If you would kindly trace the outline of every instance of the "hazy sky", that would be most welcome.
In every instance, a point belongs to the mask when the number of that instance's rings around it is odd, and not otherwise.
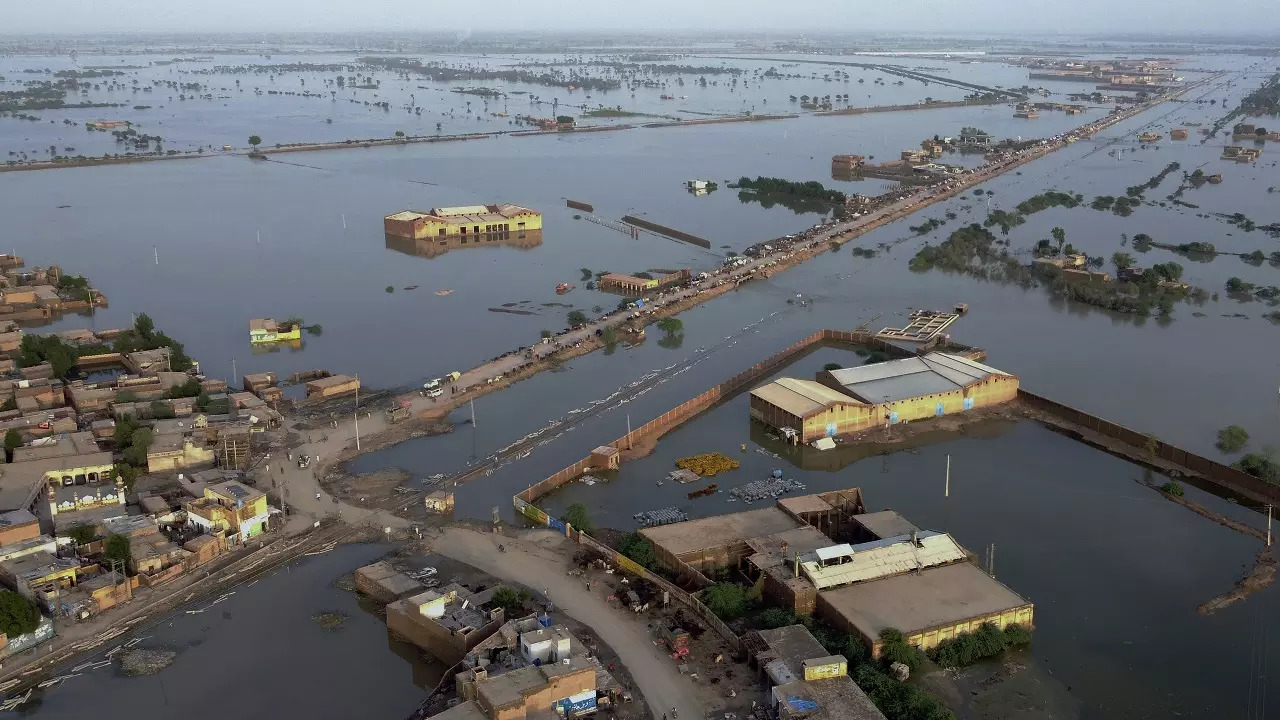
[[[1128,33],[1161,32],[1263,33],[1280,30],[1280,0],[1240,0],[1229,4],[1230,12],[1204,0],[789,0],[438,0],[41,0],[0,0],[0,33],[126,31],[309,31],[374,30],[392,31],[516,29],[543,30],[637,29],[670,30],[733,30],[804,29],[849,32],[872,30],[1031,33],[1105,32]]]

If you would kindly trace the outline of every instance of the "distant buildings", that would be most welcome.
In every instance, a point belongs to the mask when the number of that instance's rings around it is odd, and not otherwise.
[[[250,343],[287,342],[301,340],[301,329],[299,325],[279,323],[271,318],[250,319],[249,326]]]
[[[510,234],[542,229],[542,216],[540,212],[512,204],[438,208],[428,211],[404,211],[387,216],[384,220],[384,233],[404,238],[446,240],[452,236],[479,237]]]
[[[306,382],[305,387],[307,399],[320,399],[336,397],[356,392],[360,386],[359,378],[348,375],[338,374]]]
[[[819,373],[816,381],[782,378],[752,390],[750,394],[750,417],[781,431],[794,433],[797,441],[807,443],[821,438],[857,432],[886,425],[935,417],[1006,402],[1017,397],[1018,377],[960,356],[934,352],[927,355]]]

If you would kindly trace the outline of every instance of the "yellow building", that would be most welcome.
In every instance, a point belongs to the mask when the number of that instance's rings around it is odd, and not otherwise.
[[[250,319],[249,328],[250,339],[252,343],[282,342],[297,341],[301,339],[301,327],[296,324],[282,324],[271,318]]]
[[[384,217],[384,232],[388,235],[412,239],[449,238],[456,236],[482,236],[496,234],[522,233],[543,228],[540,212],[512,204],[436,208],[426,212],[407,210]]]
[[[818,373],[817,382],[784,378],[751,391],[750,416],[772,427],[793,429],[799,441],[807,443],[820,438],[859,432],[873,427],[940,416],[1007,402],[1017,397],[1017,377],[957,355],[932,352],[928,355]]]
[[[203,497],[187,503],[188,521],[210,533],[230,536],[242,542],[265,531],[270,512],[265,494],[233,481],[229,481],[205,488]]]

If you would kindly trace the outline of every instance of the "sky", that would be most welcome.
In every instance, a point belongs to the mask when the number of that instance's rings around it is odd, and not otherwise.
[[[471,31],[523,29],[533,31],[633,30],[819,30],[836,33],[874,31],[973,33],[1263,33],[1280,31],[1280,0],[1238,0],[1229,13],[1201,0],[851,0],[523,0],[150,0],[0,0],[0,34],[121,32],[334,31]]]

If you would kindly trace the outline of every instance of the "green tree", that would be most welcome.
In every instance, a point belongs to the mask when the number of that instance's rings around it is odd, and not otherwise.
[[[14,451],[23,446],[24,443],[22,435],[17,429],[10,429],[5,433],[4,440],[4,446],[6,457],[6,462],[12,462]]]
[[[69,529],[67,535],[75,544],[80,545],[88,544],[97,538],[97,533],[93,526],[85,523],[78,523]]]
[[[248,139],[249,144],[252,146],[254,151],[256,152],[258,147],[262,141],[261,137],[257,135],[251,135]]]
[[[1051,234],[1059,249],[1061,250],[1066,240],[1066,233],[1063,228],[1054,226],[1051,231]]]
[[[901,662],[914,672],[922,665],[925,658],[923,653],[916,647],[908,643],[901,631],[894,628],[886,628],[880,633],[881,645],[881,658],[886,665],[890,665],[895,662]]]
[[[403,138],[405,137],[405,133],[401,130],[397,130],[393,135],[397,138]]]
[[[495,590],[491,602],[494,606],[502,608],[508,618],[519,616],[523,612],[524,604],[521,593],[514,589],[509,587],[504,586]]]
[[[131,561],[131,552],[129,540],[127,537],[117,534],[112,534],[105,540],[103,554],[106,559],[122,563],[127,568]]]
[[[1111,260],[1117,271],[1128,269],[1133,267],[1135,263],[1135,259],[1131,254],[1121,251],[1117,251],[1113,253]]]
[[[78,361],[79,353],[77,348],[54,336],[29,335],[23,335],[17,360],[20,367],[30,367],[46,362],[50,364],[54,376],[63,380]]]
[[[651,542],[638,533],[633,532],[622,537],[618,544],[618,551],[641,566],[651,570],[658,567],[657,555]]]
[[[568,313],[567,318],[568,326],[573,327],[583,325],[587,323],[587,316],[580,310],[573,310]]]
[[[15,592],[8,590],[0,590],[0,632],[4,633],[11,641],[18,636],[32,632],[39,626],[41,617],[40,613],[34,602]]]
[[[842,369],[842,365],[838,363],[830,362],[832,363],[826,363],[823,367],[823,371],[833,371],[837,370]]]
[[[761,629],[774,629],[791,625],[796,623],[796,616],[793,612],[784,608],[774,607],[770,607],[757,614],[754,619],[753,625]]]
[[[1218,431],[1216,446],[1222,453],[1235,453],[1244,449],[1248,442],[1249,438],[1249,434],[1243,427],[1236,425],[1230,425]]]
[[[745,589],[739,585],[732,583],[717,583],[703,591],[702,598],[703,604],[718,617],[726,621],[738,618],[747,610],[747,595]]]
[[[116,477],[120,479],[127,491],[131,491],[141,473],[141,469],[137,467],[127,464],[118,463],[113,466],[113,471]]]
[[[660,320],[656,323],[657,327],[668,334],[673,334],[681,332],[683,328],[683,324],[680,319],[673,317],[667,317]]]
[[[567,507],[565,514],[562,517],[563,520],[582,532],[591,532],[593,528],[586,506],[581,503],[574,503]]]

